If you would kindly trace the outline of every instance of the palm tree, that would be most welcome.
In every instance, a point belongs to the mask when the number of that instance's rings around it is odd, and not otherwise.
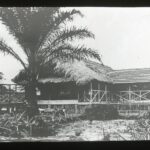
[[[16,40],[21,47],[23,52],[27,58],[27,62],[25,62],[21,56],[5,42],[1,40],[0,43],[0,51],[11,55],[22,64],[23,68],[28,75],[28,88],[29,96],[28,101],[30,106],[34,113],[38,111],[36,95],[36,87],[39,74],[39,70],[46,65],[50,65],[60,60],[61,59],[67,61],[76,60],[74,59],[81,60],[85,60],[89,58],[89,57],[94,58],[101,61],[101,59],[97,52],[91,49],[84,46],[74,46],[70,43],[75,39],[94,38],[93,34],[85,28],[78,28],[74,26],[66,28],[66,23],[72,21],[73,21],[75,15],[83,16],[81,12],[75,9],[66,11],[62,11],[61,8],[55,7],[22,7],[24,8],[18,7],[14,7],[10,8],[0,8],[0,14],[1,22],[8,28],[10,33],[14,36]]]

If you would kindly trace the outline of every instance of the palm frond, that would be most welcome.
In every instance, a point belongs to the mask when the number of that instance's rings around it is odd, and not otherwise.
[[[90,49],[92,48],[87,48],[82,45],[83,46],[77,46],[75,47],[69,44],[65,44],[61,46],[56,49],[51,50],[51,52],[46,54],[48,55],[45,56],[45,63],[48,59],[48,61],[59,58],[67,60],[68,60],[72,59],[71,60],[75,59],[80,60],[87,60],[89,57],[92,58],[99,60],[101,62],[102,62],[100,56],[96,51],[97,50]]]
[[[8,28],[9,28],[10,33],[14,35],[18,32],[19,32],[20,28],[19,21],[16,15],[16,11],[14,10],[16,10],[13,6],[12,8],[2,7],[4,8],[0,8],[0,19],[4,25]]]
[[[59,31],[55,33],[49,37],[47,42],[47,46],[41,50],[39,52],[43,54],[45,53],[46,54],[52,51],[49,51],[55,47],[58,47],[65,43],[66,42],[72,41],[76,39],[92,38],[94,38],[94,34],[92,32],[88,31],[89,30],[85,28],[81,28],[77,29],[76,27],[74,27],[67,29],[67,28],[62,31]]]
[[[21,58],[19,56],[12,48],[7,45],[2,41],[0,41],[0,51],[4,53],[10,54],[12,56],[21,63],[24,68],[26,69],[26,65],[25,64]]]
[[[51,20],[47,26],[49,28],[47,28],[48,30],[46,32],[42,33],[42,35],[40,39],[39,38],[40,42],[39,44],[40,46],[39,50],[40,49],[41,49],[43,45],[47,40],[48,39],[52,36],[53,33],[61,28],[60,26],[61,24],[65,24],[66,22],[73,21],[73,19],[75,15],[79,15],[79,16],[83,17],[83,14],[78,10],[74,9],[70,11],[57,11],[56,15],[54,12],[53,20]]]
[[[94,34],[91,32],[87,30],[89,29],[83,28],[76,28],[74,25],[73,27],[64,29],[63,31],[56,32],[55,37],[56,38],[52,41],[51,45],[54,46],[55,46],[61,42],[61,43],[65,41],[71,41],[75,39],[76,38],[80,39],[89,38],[94,38]]]

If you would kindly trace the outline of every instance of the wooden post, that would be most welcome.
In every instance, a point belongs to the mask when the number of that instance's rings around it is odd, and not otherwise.
[[[129,85],[129,100],[131,100],[131,89]]]
[[[106,102],[108,102],[107,91],[107,85],[105,85],[105,90],[106,98]]]
[[[79,91],[78,93],[78,103],[79,101]]]
[[[98,101],[100,101],[100,91],[101,93],[100,89],[100,85],[98,81]]]
[[[76,103],[75,106],[75,114],[78,114],[78,108]]]
[[[92,101],[92,91],[93,93],[92,86],[92,81],[90,84],[90,101]]]
[[[85,89],[84,91],[84,103],[85,101]]]
[[[11,105],[10,107],[11,103],[11,85],[9,85],[9,98],[8,102],[9,100],[8,105],[8,112],[11,113]]]
[[[141,102],[141,97],[142,95],[140,90],[140,92],[140,100]]]

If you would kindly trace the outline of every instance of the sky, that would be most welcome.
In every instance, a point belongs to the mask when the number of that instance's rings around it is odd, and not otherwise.
[[[79,17],[75,17],[74,22],[70,25],[75,25],[78,27],[87,27],[91,32],[95,34],[95,39],[87,39],[83,41],[76,41],[77,43],[81,43],[88,47],[92,48],[98,51],[102,58],[103,63],[115,69],[141,68],[150,68],[150,8],[142,7],[137,8],[137,7],[132,8],[132,7],[129,8],[125,7],[121,8],[117,7],[118,8],[112,7],[75,7],[78,9],[84,14],[83,18]],[[9,83],[12,78],[23,68],[15,59],[10,56],[0,53],[0,72],[4,72],[5,83]],[[19,47],[11,35],[10,36],[4,25],[0,24],[0,39],[6,40],[6,43],[16,50],[19,54],[23,56],[24,60],[26,59],[21,52],[21,47]],[[66,9],[73,9],[71,8],[63,8]]]

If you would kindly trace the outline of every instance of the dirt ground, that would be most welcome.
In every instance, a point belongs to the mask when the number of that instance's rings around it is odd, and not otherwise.
[[[114,120],[110,121],[93,121],[91,124],[90,121],[78,121],[74,123],[70,123],[64,127],[60,128],[58,131],[57,136],[60,137],[61,136],[68,137],[66,136],[70,137],[70,138],[75,136],[75,132],[81,132],[80,137],[79,135],[79,140],[90,141],[102,141],[103,137],[104,139],[104,133],[105,135],[109,134],[110,136],[110,141],[127,140],[132,140],[131,135],[127,130],[127,126],[134,123],[134,120]]]
[[[31,138],[33,137],[28,138],[24,138],[20,139],[7,137],[0,137],[0,141],[10,142],[11,141],[33,141],[33,142],[40,141],[48,141],[46,142],[55,141],[102,141],[104,137],[104,133],[105,135],[109,134],[110,136],[109,140],[112,141],[128,140],[132,140],[131,135],[127,130],[127,126],[130,124],[132,124],[136,121],[132,120],[121,120],[103,121],[93,121],[91,124],[91,122],[87,120],[84,121],[80,120],[82,121],[77,121],[72,123],[64,124],[61,128],[57,129],[57,133],[56,136],[52,136],[39,138]],[[82,133],[78,136],[75,136],[76,131]]]

